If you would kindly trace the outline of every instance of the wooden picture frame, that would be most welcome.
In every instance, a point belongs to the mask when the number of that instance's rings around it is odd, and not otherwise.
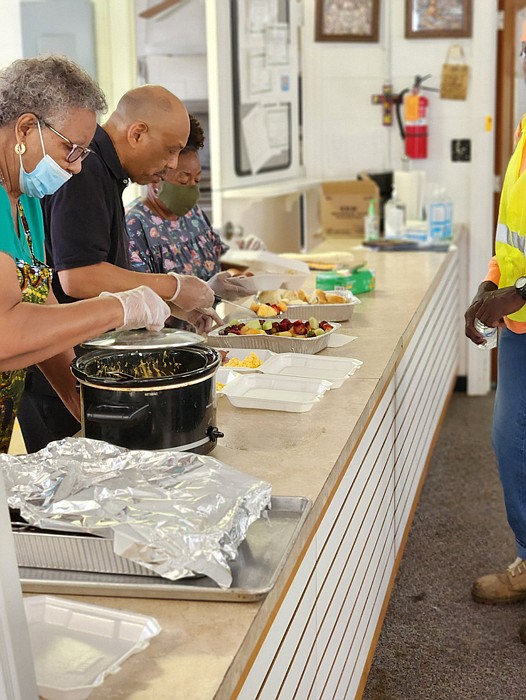
[[[406,0],[405,21],[405,37],[409,39],[414,38],[447,38],[468,37],[472,36],[472,8],[473,0]]]
[[[316,17],[315,40],[321,42],[377,42],[379,37],[379,26],[380,0],[316,0]]]

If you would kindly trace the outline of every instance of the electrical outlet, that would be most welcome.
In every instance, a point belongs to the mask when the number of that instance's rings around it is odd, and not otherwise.
[[[471,159],[471,139],[453,139],[451,142],[451,160],[454,162],[469,162]]]

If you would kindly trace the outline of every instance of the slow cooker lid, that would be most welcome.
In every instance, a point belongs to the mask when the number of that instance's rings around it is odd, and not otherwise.
[[[165,328],[160,331],[156,332],[143,329],[122,331],[112,331],[95,338],[82,343],[82,347],[91,348],[101,348],[117,350],[162,349],[202,344],[204,341],[203,337],[195,333],[178,329]]]

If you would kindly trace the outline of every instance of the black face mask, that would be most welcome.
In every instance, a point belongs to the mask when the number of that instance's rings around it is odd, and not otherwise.
[[[162,203],[176,216],[182,216],[189,212],[196,204],[200,195],[200,191],[198,185],[191,186],[175,184],[164,182],[161,190],[157,196]]]

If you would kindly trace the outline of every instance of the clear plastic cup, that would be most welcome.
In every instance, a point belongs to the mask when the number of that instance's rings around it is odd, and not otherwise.
[[[480,349],[491,350],[497,346],[498,329],[495,327],[489,327],[482,323],[479,319],[475,319],[474,324],[475,329],[485,338],[485,342],[482,344],[476,346]]]

